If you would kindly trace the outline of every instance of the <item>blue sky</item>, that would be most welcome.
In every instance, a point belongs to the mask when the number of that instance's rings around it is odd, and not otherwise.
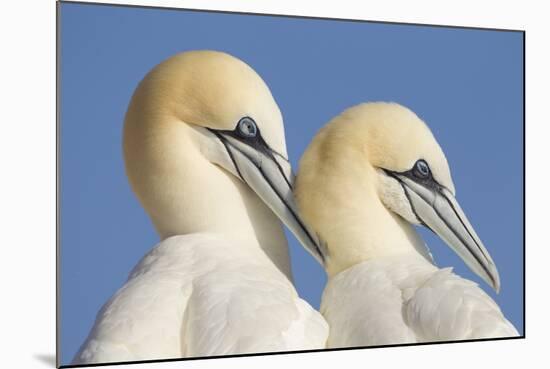
[[[523,82],[522,33],[510,32],[259,16],[73,4],[63,3],[61,7],[61,198],[61,363],[67,365],[89,332],[98,310],[125,281],[130,270],[158,240],[150,221],[132,193],[125,177],[121,146],[123,117],[132,93],[140,79],[155,65],[175,53],[196,49],[212,49],[228,52],[250,64],[268,84],[284,116],[288,152],[295,169],[301,155],[316,131],[330,119],[351,105],[366,101],[395,101],[409,107],[427,122],[448,157],[460,203],[499,268],[502,286],[499,296],[469,271],[462,261],[438,238],[426,230],[419,229],[440,266],[452,266],[459,275],[476,281],[496,300],[505,314],[522,333],[523,329]],[[296,286],[300,295],[317,308],[326,278],[321,268],[302,248],[288,232]]]

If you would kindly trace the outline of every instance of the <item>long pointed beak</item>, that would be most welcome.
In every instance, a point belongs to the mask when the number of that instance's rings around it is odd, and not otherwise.
[[[271,151],[267,145],[262,145],[255,147],[242,142],[231,135],[220,131],[209,129],[222,143],[230,160],[220,160],[219,164],[245,182],[283,222],[297,238],[306,249],[320,263],[324,265],[325,257],[318,239],[308,228],[300,217],[294,199],[292,188],[294,177],[288,160],[278,154]]]
[[[401,183],[411,204],[412,208],[419,220],[445,241],[462,259],[470,269],[482,278],[498,292],[500,288],[500,281],[498,272],[495,264],[456,200],[450,191],[441,186],[429,187],[418,183],[403,174],[392,173]]]

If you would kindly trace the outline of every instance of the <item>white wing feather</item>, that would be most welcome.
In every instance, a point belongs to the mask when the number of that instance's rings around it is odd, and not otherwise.
[[[406,322],[414,331],[419,341],[444,341],[469,339],[519,336],[518,332],[509,321],[505,318],[497,305],[476,283],[462,278],[453,273],[450,267],[436,272],[421,286],[417,290],[412,298],[405,302]]]
[[[133,270],[127,282],[105,305],[98,314],[93,329],[75,357],[72,363],[87,363],[144,360],[202,356],[324,348],[328,333],[328,327],[321,315],[299,298],[292,284],[260,250],[238,247],[211,235],[203,234],[170,237],[157,245]]]
[[[438,269],[423,258],[409,255],[405,257],[396,257],[364,262],[338,274],[329,281],[323,295],[321,310],[330,327],[330,334],[327,347],[367,346],[450,340],[517,336],[518,332],[504,316],[494,301],[482,290],[475,283],[453,274],[451,268]]]

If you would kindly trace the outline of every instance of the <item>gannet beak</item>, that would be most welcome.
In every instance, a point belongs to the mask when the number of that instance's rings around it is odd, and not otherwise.
[[[400,182],[409,200],[414,213],[421,222],[440,237],[458,254],[471,270],[477,274],[498,292],[500,288],[500,281],[498,271],[491,257],[474,230],[452,193],[444,187],[432,182],[428,185],[417,182],[409,176],[400,173],[390,172],[390,174]]]
[[[202,130],[213,134],[218,144],[214,149],[217,153],[210,155],[211,160],[236,176],[246,183],[281,220],[291,231],[308,251],[324,266],[325,255],[321,250],[321,245],[315,234],[310,231],[300,217],[294,199],[292,189],[294,178],[290,164],[286,158],[272,150],[261,137],[251,142],[241,139],[231,131],[224,131],[207,128]]]

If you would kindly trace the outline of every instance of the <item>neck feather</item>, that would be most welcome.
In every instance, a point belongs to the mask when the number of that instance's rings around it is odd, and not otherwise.
[[[327,213],[331,213],[329,218],[325,217],[323,238],[327,243],[329,254],[327,262],[327,273],[331,276],[361,262],[374,259],[410,253],[426,255],[424,243],[412,226],[398,215],[386,208],[379,198],[376,183],[377,175],[373,167],[359,164],[361,168],[353,167],[358,165],[347,162],[344,173],[333,172],[328,181],[336,181],[328,186],[334,190],[325,197],[325,205]],[[355,169],[353,181],[345,181],[349,176],[350,167]]]

